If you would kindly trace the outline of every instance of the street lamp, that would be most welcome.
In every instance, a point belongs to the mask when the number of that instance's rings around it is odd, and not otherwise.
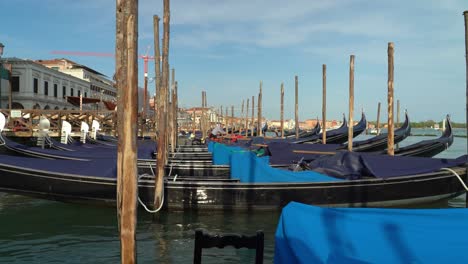
[[[2,85],[2,81],[3,75],[2,77],[3,70],[3,66],[1,60],[3,54],[4,48],[5,46],[0,41],[0,110],[1,108],[1,95]]]

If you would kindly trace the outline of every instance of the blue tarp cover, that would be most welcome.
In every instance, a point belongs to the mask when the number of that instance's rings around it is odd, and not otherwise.
[[[319,263],[345,263],[349,264],[366,263],[392,264],[399,263],[468,263],[468,226],[466,222],[468,218],[468,209],[382,209],[360,208],[344,208],[334,209],[317,207],[292,202],[283,209],[275,235],[275,253],[274,264]]]
[[[117,154],[117,147],[112,147],[100,145],[83,144],[79,143],[81,145],[66,145],[53,141],[52,142],[57,145],[71,150],[73,151],[63,151],[61,150],[36,147],[28,146],[13,141],[6,137],[3,138],[3,139],[7,145],[11,148],[30,152],[32,154],[36,153],[37,156],[46,155],[51,155],[57,157],[62,157],[65,159],[69,158],[90,159],[99,159],[116,158]],[[138,141],[138,158],[143,159],[151,159],[152,157],[151,153],[155,150],[155,141]]]
[[[207,146],[212,149],[213,164],[216,165],[229,165],[230,163],[232,153],[236,152],[245,151],[247,151],[242,148],[237,146],[229,146],[222,144],[214,142],[209,142],[214,144]]]
[[[335,155],[331,156],[322,156],[313,161],[308,165],[310,169],[331,176],[348,179],[358,179],[364,176],[383,178],[411,175],[426,173],[437,171],[442,168],[458,166],[464,165],[467,161],[467,156],[465,155],[455,159],[441,159],[417,157],[393,156],[370,154],[372,153],[364,153],[346,152],[339,152]]]
[[[26,169],[47,171],[59,173],[73,174],[75,175],[99,177],[112,178],[116,178],[117,173],[116,166],[116,158],[111,158],[88,161],[62,160],[53,160],[16,156],[0,155],[0,164],[14,166]]]
[[[318,154],[302,153],[297,153],[293,150],[303,151],[326,152],[335,152],[342,146],[338,144],[298,144],[283,142],[272,142],[268,144],[268,149],[271,155],[270,162],[271,165],[280,164],[291,164],[300,160],[304,157],[304,161],[310,161],[316,159],[322,155]]]
[[[341,179],[332,177],[311,171],[303,171],[295,172],[271,167],[269,164],[269,156],[262,157],[258,157],[252,152],[235,152],[231,154],[231,178],[238,178],[241,182],[256,183],[294,182],[322,182],[341,181]]]

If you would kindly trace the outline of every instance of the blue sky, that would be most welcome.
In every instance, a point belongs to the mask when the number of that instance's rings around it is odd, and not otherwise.
[[[280,83],[285,83],[285,118],[294,118],[294,76],[299,75],[299,119],[314,118],[321,115],[321,76],[322,64],[327,64],[328,119],[339,119],[342,113],[348,111],[349,55],[355,54],[355,119],[359,117],[359,109],[364,108],[369,120],[376,120],[377,102],[382,102],[382,110],[386,111],[387,79],[387,43],[395,42],[395,97],[401,101],[401,107],[408,110],[413,120],[441,119],[447,114],[451,114],[454,121],[465,121],[465,76],[463,11],[468,9],[467,0],[416,0],[412,1],[332,0],[197,0],[172,0],[170,64],[176,69],[176,78],[179,84],[180,106],[185,107],[201,105],[201,90],[207,91],[208,104],[218,107],[234,105],[238,116],[242,100],[258,94],[259,82],[263,80],[264,116],[270,119],[279,119]],[[0,41],[6,45],[4,57],[16,57],[28,59],[45,59],[65,57],[112,76],[114,72],[113,58],[62,56],[50,54],[55,50],[82,51],[113,53],[115,48],[115,0],[0,0]],[[148,46],[153,50],[153,13],[162,16],[162,0],[139,0],[139,54],[145,53]],[[139,64],[141,85],[143,81],[143,62]],[[150,64],[149,77],[154,76],[154,66]],[[154,82],[148,88],[154,92]],[[382,118],[386,119],[386,113],[382,113]]]

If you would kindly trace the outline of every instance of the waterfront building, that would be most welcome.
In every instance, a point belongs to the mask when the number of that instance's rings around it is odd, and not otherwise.
[[[83,110],[99,109],[114,110],[116,98],[117,93],[112,81],[108,80],[104,75],[90,68],[65,59],[45,60],[34,61],[15,58],[5,58],[1,60],[3,71],[0,70],[2,78],[0,93],[0,108],[9,108],[9,101],[12,100],[12,109],[36,109],[75,110],[80,108],[80,96]]]

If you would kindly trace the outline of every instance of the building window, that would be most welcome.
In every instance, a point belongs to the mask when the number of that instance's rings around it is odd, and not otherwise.
[[[63,98],[67,97],[66,96],[66,86],[63,86],[62,88]]]
[[[33,85],[33,89],[34,93],[36,93],[37,95],[38,91],[38,79],[36,78],[34,78]]]
[[[11,80],[11,88],[13,92],[19,92],[20,81],[19,76],[13,76]]]
[[[74,96],[74,90],[75,89],[71,88],[71,96]]]
[[[77,96],[80,97],[81,95],[81,91],[79,89],[77,92]]]
[[[58,97],[58,85],[56,84],[54,84],[54,97]]]
[[[48,82],[46,81],[44,81],[44,94],[47,95],[48,95]]]
[[[85,92],[84,95],[85,98],[87,98],[87,92]]]

